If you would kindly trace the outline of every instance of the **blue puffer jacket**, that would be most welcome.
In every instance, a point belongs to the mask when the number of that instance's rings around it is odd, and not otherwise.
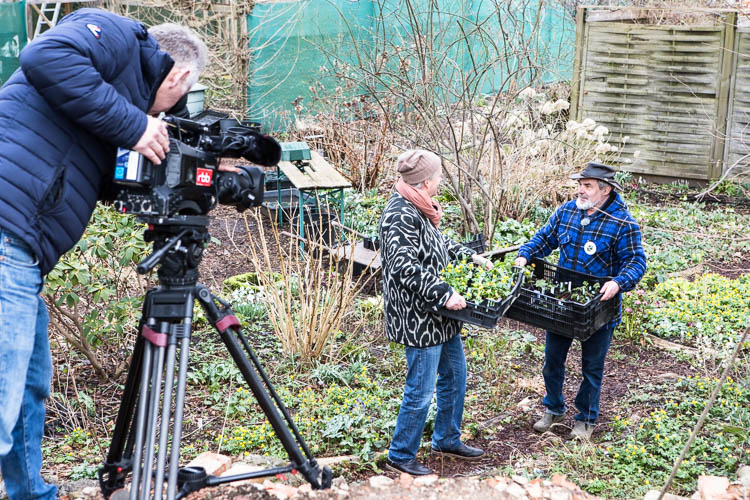
[[[54,28],[32,42],[20,54],[20,67],[0,89],[0,226],[16,234],[32,248],[39,260],[41,272],[45,275],[54,267],[61,255],[74,246],[83,233],[98,199],[111,178],[117,147],[132,148],[146,129],[147,119],[145,112],[151,107],[158,88],[174,64],[170,56],[159,49],[156,41],[141,23],[97,9],[81,9],[67,16]]]

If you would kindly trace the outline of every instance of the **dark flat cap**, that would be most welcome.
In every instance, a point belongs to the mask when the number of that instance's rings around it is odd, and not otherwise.
[[[576,180],[583,179],[597,179],[606,182],[612,186],[615,190],[622,191],[622,187],[615,179],[615,170],[613,167],[596,162],[589,162],[583,170],[579,173],[571,175],[570,179]]]

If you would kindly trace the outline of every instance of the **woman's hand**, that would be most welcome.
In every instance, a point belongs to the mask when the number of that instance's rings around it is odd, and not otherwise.
[[[465,308],[467,304],[463,296],[454,291],[451,296],[445,304],[445,308],[451,310],[459,310]]]
[[[481,267],[483,267],[489,270],[493,268],[494,266],[492,262],[488,259],[478,254],[473,254],[472,257],[472,262],[476,264]]]

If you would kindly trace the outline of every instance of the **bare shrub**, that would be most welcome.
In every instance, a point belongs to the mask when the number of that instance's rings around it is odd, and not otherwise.
[[[321,233],[311,244],[308,240],[307,249],[303,254],[297,239],[291,238],[286,246],[282,245],[277,226],[272,224],[272,243],[276,248],[270,248],[266,240],[264,226],[257,211],[249,216],[254,219],[259,231],[259,238],[250,238],[251,261],[256,270],[262,290],[262,300],[266,303],[269,320],[285,351],[299,357],[304,364],[320,358],[327,347],[332,347],[331,338],[339,332],[344,317],[351,308],[361,286],[361,278],[354,278],[352,259],[343,259],[339,265],[319,249],[328,244]],[[243,214],[246,226],[248,214]],[[278,273],[270,271],[278,268]]]
[[[344,97],[344,90],[340,88],[336,90],[334,95],[328,95],[323,85],[319,83],[311,87],[315,96],[315,108],[321,110],[306,120],[297,120],[297,130],[291,135],[299,140],[305,140],[311,148],[323,150],[329,160],[339,168],[344,176],[351,182],[354,188],[362,192],[378,186],[381,174],[389,167],[391,148],[394,139],[388,119],[391,110],[379,116],[368,96],[362,96],[351,98]],[[350,85],[347,91],[352,90]]]
[[[591,159],[604,159],[615,151],[606,144],[608,131],[586,124],[567,123],[567,85],[550,86],[541,96],[535,92],[557,58],[567,57],[563,48],[545,45],[541,36],[545,9],[559,4],[550,0],[540,2],[527,0],[487,2],[487,9],[472,17],[431,2],[427,4],[406,0],[399,8],[380,2],[372,47],[352,39],[357,57],[332,56],[326,70],[341,83],[341,87],[360,94],[375,122],[389,127],[395,138],[396,153],[406,148],[422,148],[434,151],[443,158],[446,183],[461,208],[464,234],[483,231],[490,240],[499,222],[508,217],[523,219],[537,203],[556,204],[562,199],[558,187],[567,182],[567,176]],[[325,135],[338,128],[316,115],[309,119]],[[315,91],[324,103],[324,88]]]

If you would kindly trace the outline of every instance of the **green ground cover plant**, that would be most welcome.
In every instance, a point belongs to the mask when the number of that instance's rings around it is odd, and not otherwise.
[[[308,377],[298,380],[291,374],[288,383],[281,383],[276,388],[293,416],[297,426],[313,453],[325,456],[333,454],[356,454],[366,461],[372,459],[374,452],[382,450],[389,441],[401,401],[401,389],[399,385],[389,383],[373,373],[373,369],[363,362],[356,362],[344,367],[329,366],[313,370]],[[224,452],[236,455],[255,453],[283,457],[287,454],[259,409],[253,395],[240,386],[229,398],[227,405],[227,415],[250,423],[230,427],[227,432],[217,435],[214,440]]]
[[[368,237],[374,237],[378,235],[378,228],[380,217],[391,193],[379,194],[377,188],[373,188],[365,191],[366,192],[347,191],[345,202],[345,210],[346,218],[344,224],[348,227]]]
[[[553,470],[570,474],[573,470],[583,479],[581,483],[588,492],[608,497],[627,498],[641,497],[649,490],[662,485],[670,474],[674,462],[679,456],[718,379],[688,376],[680,379],[676,383],[654,388],[654,393],[645,395],[653,410],[640,419],[629,416],[616,416],[609,432],[603,436],[602,441],[594,446],[581,446],[570,450],[564,447],[553,447]],[[733,475],[739,464],[747,462],[750,452],[747,444],[750,437],[750,391],[745,384],[730,378],[725,384],[702,429],[678,472],[671,491],[677,494],[688,494],[695,490],[698,475]]]
[[[714,348],[719,348],[736,343],[741,332],[750,322],[750,274],[741,275],[738,279],[732,279],[709,272],[692,281],[684,278],[674,278],[658,284],[647,294],[648,308],[642,322],[643,327],[652,334],[690,345],[698,345],[703,342]]]
[[[750,227],[750,221],[746,214],[739,213],[731,207],[722,207],[718,209],[709,209],[705,204],[681,202],[673,206],[654,206],[638,202],[634,200],[630,203],[631,213],[641,226],[644,246],[648,257],[648,270],[640,286],[649,286],[656,282],[666,281],[669,274],[693,267],[707,259],[718,261],[727,261],[741,256],[750,251],[750,241],[747,237]]]

